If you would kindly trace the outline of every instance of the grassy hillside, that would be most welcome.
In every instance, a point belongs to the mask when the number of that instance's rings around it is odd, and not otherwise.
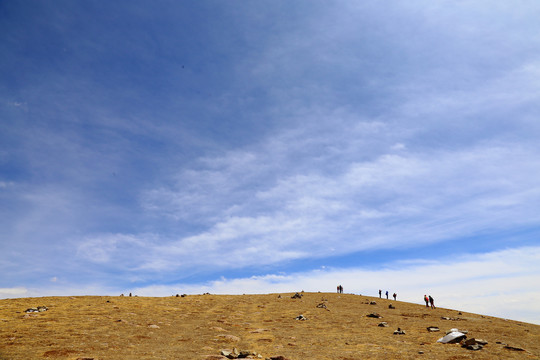
[[[445,309],[429,309],[421,305],[357,295],[326,293],[306,293],[299,299],[290,298],[293,294],[242,295],[190,295],[183,297],[151,298],[147,297],[49,297],[0,300],[0,359],[215,359],[222,359],[221,350],[248,350],[258,353],[262,359],[280,356],[291,360],[308,359],[497,359],[540,359],[540,326],[531,324]],[[437,342],[451,327],[468,331],[467,338],[480,338],[489,342],[480,351],[467,350],[458,344],[442,344]],[[30,313],[24,311],[40,306],[48,307],[46,311]],[[440,332],[428,332],[428,326],[438,327]],[[393,335],[397,327],[404,331],[405,335]],[[371,313],[378,313],[382,318],[367,317]],[[295,320],[301,313],[308,320]],[[377,326],[383,321],[387,323],[388,327]]]

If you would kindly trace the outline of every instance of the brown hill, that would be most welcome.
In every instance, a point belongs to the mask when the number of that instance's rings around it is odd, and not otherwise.
[[[439,308],[432,310],[421,305],[357,295],[325,293],[306,293],[300,298],[291,298],[292,294],[242,295],[191,295],[183,297],[152,298],[144,297],[49,297],[0,300],[0,359],[215,359],[227,359],[220,355],[222,350],[248,350],[257,353],[263,359],[281,356],[290,360],[309,359],[510,359],[540,358],[540,326],[526,323]],[[485,339],[489,343],[477,351],[467,349],[458,344],[444,344],[436,342],[451,328],[468,331],[467,338]],[[26,313],[26,309],[44,306],[41,312]],[[428,332],[428,326],[438,327],[440,332]],[[404,335],[392,334],[399,328],[405,331]],[[378,313],[382,318],[367,317],[371,313]],[[301,314],[308,320],[295,320]],[[383,321],[387,323],[388,327],[377,326]]]

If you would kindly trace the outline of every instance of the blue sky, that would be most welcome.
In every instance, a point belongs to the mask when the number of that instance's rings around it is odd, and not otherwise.
[[[135,293],[154,297],[180,293],[263,293],[293,291],[333,291],[340,282],[347,292],[375,295],[379,288],[398,293],[399,299],[421,303],[423,295],[430,292],[441,306],[540,324],[540,120],[540,4],[536,1],[507,2],[403,1],[181,1],[54,1],[1,1],[0,7],[0,298],[25,296]]]

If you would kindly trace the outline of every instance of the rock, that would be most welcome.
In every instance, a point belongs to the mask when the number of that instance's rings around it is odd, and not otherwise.
[[[147,326],[149,327],[148,328],[154,329],[158,329],[161,328],[157,325],[152,324]]]
[[[383,317],[376,313],[371,313],[365,316],[368,316],[366,317],[377,318],[381,318]]]
[[[322,308],[327,309],[327,305],[324,303],[319,303],[317,306],[317,308]]]
[[[391,303],[388,307],[390,309],[395,309],[395,305],[394,307]]]
[[[418,351],[418,354],[424,354],[424,351]]]
[[[288,360],[290,359],[283,357],[285,356],[275,356],[273,357],[268,358],[271,360]]]
[[[45,306],[39,306],[36,308],[29,308],[25,310],[26,313],[43,312],[48,310],[49,309]]]
[[[483,346],[479,344],[471,344],[473,345],[469,345],[465,346],[466,349],[475,351],[480,350],[484,347]]]
[[[296,293],[290,298],[295,299],[300,299],[302,296],[302,294],[299,294],[298,292]]]
[[[229,357],[232,353],[231,351],[225,350],[221,350],[221,355],[226,357],[229,358]]]
[[[489,344],[488,343],[487,341],[480,339],[471,338],[469,339],[463,340],[461,341],[461,345],[465,347],[471,345],[476,345],[474,344],[483,345],[481,346]]]
[[[380,327],[388,327],[388,326],[387,322],[382,322],[377,325]]]
[[[510,345],[505,345],[504,348],[508,350],[517,351],[525,351],[525,349],[517,347],[509,346]]]
[[[376,305],[378,304],[374,301],[369,302],[370,305]]]
[[[460,330],[456,328],[453,328],[451,329],[445,333],[448,334],[449,334],[453,332],[460,332],[464,334],[466,334],[469,332],[466,330]]]
[[[441,330],[439,328],[434,326],[429,326],[431,327],[427,327],[427,330],[430,332],[437,332]]]
[[[395,330],[393,334],[396,335],[404,335],[406,334],[405,331],[400,328],[396,329],[398,330]]]
[[[464,333],[457,331],[453,331],[438,340],[437,341],[437,342],[444,343],[450,343],[448,344],[458,343],[462,340],[466,338],[466,336]]]
[[[481,339],[476,339],[476,343],[481,344],[479,345],[483,345],[483,346],[488,344],[488,341]]]
[[[304,321],[308,319],[301,314],[294,319],[297,320]]]

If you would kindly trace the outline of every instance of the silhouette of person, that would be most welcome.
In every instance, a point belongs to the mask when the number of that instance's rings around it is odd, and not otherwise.
[[[426,304],[426,307],[429,307],[429,299],[426,294],[425,296],[424,294],[424,300]]]
[[[379,289],[379,297],[382,298],[382,290]]]
[[[397,295],[395,292],[393,295],[394,300],[396,300],[397,296]]]
[[[386,293],[386,298],[388,299],[389,292],[387,290]]]
[[[435,309],[436,308],[434,304],[434,300],[432,296],[430,294],[429,297],[429,301],[432,309]]]
[[[340,293],[340,286],[342,285],[338,285],[337,288],[337,293]]]
[[[344,286],[340,285],[340,293],[343,293],[343,287]]]

